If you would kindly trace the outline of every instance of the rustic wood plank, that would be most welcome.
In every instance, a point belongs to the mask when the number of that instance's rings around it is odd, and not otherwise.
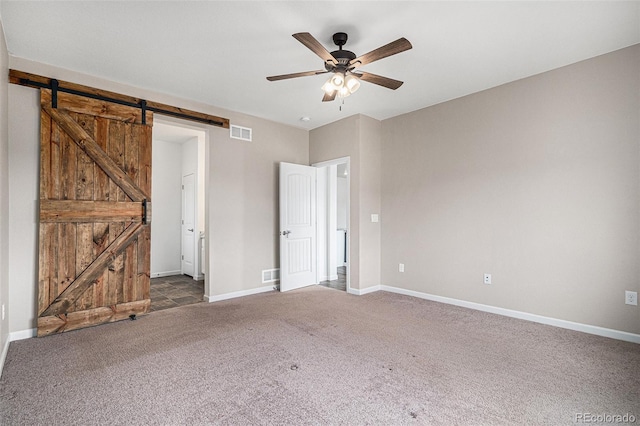
[[[84,150],[77,150],[77,161],[76,200],[93,200],[94,190],[94,162],[87,154]],[[83,129],[93,140],[93,119],[79,114],[70,115]]]
[[[97,165],[102,168],[109,177],[129,195],[133,201],[141,201],[146,198],[144,193],[140,190],[131,178],[101,149],[93,138],[71,117],[64,111],[52,109],[43,105],[43,108],[52,118]]]
[[[154,114],[166,115],[185,119],[208,124],[214,126],[228,129],[230,125],[229,119],[198,112],[178,107],[168,105],[152,101],[147,101],[147,106],[155,110]]]
[[[94,95],[100,96],[131,103],[139,103],[140,99],[126,95],[119,94],[119,93],[98,89],[83,85],[59,80],[59,87],[65,87],[72,90],[79,91]],[[39,87],[25,82],[22,80],[29,80],[33,82],[49,85],[51,82],[51,78],[38,75],[17,70],[11,69],[9,71],[9,83],[31,87]]]
[[[57,272],[58,276],[58,284],[57,295],[61,294],[74,280],[76,276],[76,252],[75,248],[76,244],[76,224],[70,223],[60,223],[58,226],[58,268]]]
[[[160,114],[179,117],[185,119],[208,124],[214,126],[225,128],[229,129],[229,119],[174,106],[152,101],[147,101],[147,107],[155,109],[165,111],[164,113],[158,112]],[[59,80],[59,87],[70,89],[103,97],[136,104],[140,104],[141,99],[117,93],[65,81]],[[9,83],[32,87],[40,87],[26,81],[28,80],[48,85],[50,84],[51,80],[50,78],[11,69],[9,72]]]
[[[38,318],[38,337],[46,336],[51,334],[75,330],[89,326],[129,319],[129,315],[143,315],[149,312],[150,308],[150,299],[146,299],[138,301],[103,307],[99,307],[85,311],[68,313],[70,314],[53,315]]]
[[[53,224],[39,224],[39,258],[38,281],[38,286],[39,290],[38,297],[38,313],[39,315],[47,309],[51,302],[50,295],[50,282],[51,284],[50,270],[49,266],[51,262],[52,246],[52,238],[53,240],[52,230],[55,225]]]
[[[94,219],[94,258],[97,258],[106,248],[110,242],[109,224]],[[94,197],[94,201],[99,202],[109,203],[109,185],[110,179],[100,167],[96,167],[95,174]],[[109,120],[102,117],[96,117],[94,136],[100,148],[106,153],[109,151],[108,143],[109,139]],[[94,288],[94,306],[105,306],[105,301],[109,275],[108,268],[104,268],[102,275],[96,281]],[[113,211],[112,207],[109,211]]]
[[[138,142],[138,150],[139,152],[138,159],[139,177],[138,186],[143,193],[145,193],[147,201],[151,202],[152,178],[151,172],[152,150],[152,135],[151,128],[147,126],[135,126],[137,133],[136,139]]]
[[[105,298],[105,305],[114,305],[118,303],[119,296],[122,292],[122,284],[124,280],[124,253],[120,253],[112,259],[111,263],[108,266],[108,283]],[[124,232],[125,227],[123,223],[111,222],[109,228],[109,240],[111,245],[115,241],[118,236]]]
[[[142,202],[136,202],[87,201],[64,200],[43,200],[40,204],[40,222],[62,222],[66,223],[99,222],[140,222],[142,219]]]
[[[119,296],[119,303],[128,302],[135,300],[137,279],[137,241],[136,243],[129,245],[125,251],[124,256],[124,275],[123,279],[122,290]],[[138,237],[139,239],[142,230]]]
[[[142,123],[141,109],[128,106],[119,105],[114,103],[92,99],[62,92],[58,92],[58,108],[73,112],[83,113],[98,117],[114,120],[122,121],[130,123]],[[147,110],[146,115],[146,124],[150,126],[152,123],[153,112]]]
[[[51,146],[51,117],[46,114],[41,114],[40,133],[41,144],[40,149],[40,198],[41,200],[49,198],[49,189],[50,185],[49,181],[51,177],[51,156],[50,152]]]
[[[95,178],[94,195],[93,200],[98,201],[105,201],[109,200],[108,194],[109,190],[109,183],[110,179],[104,171],[100,167],[96,167],[95,172]],[[102,118],[97,118],[95,125],[95,139],[98,145],[105,153],[109,153],[108,141],[109,143],[109,121]]]
[[[108,223],[94,221],[93,230],[94,258],[98,257],[111,242]],[[105,202],[109,201],[109,177],[100,167],[96,167],[96,177],[93,196],[94,201]],[[96,117],[94,132],[94,137],[99,146],[105,153],[109,152],[109,120],[102,117]],[[105,306],[105,302],[109,285],[109,270],[107,267],[96,281],[94,293],[94,306]]]
[[[139,158],[139,146],[140,142],[137,130],[138,126],[133,124],[125,126],[125,170],[129,176],[142,192],[142,190],[139,186],[140,177]],[[138,253],[137,242],[130,245],[126,250],[124,256],[124,279],[120,296],[119,302],[130,302],[135,300],[137,280],[137,259]]]
[[[129,302],[135,300],[136,287],[137,281],[137,242],[128,247],[125,251],[124,256],[124,280],[122,284],[122,290],[119,294],[118,302]],[[130,125],[125,125],[125,170],[130,178],[139,186],[139,147],[137,129],[136,124]]]
[[[152,144],[152,138],[151,129],[145,126],[136,126],[138,131],[139,157],[139,186],[142,191],[148,195],[147,202],[147,224],[145,224],[145,229],[138,238],[137,261],[136,293],[135,296],[136,300],[143,299],[148,299],[150,296],[150,242],[151,202],[152,182],[151,178]]]
[[[119,167],[124,171],[124,133],[125,127],[124,123],[115,121],[109,121],[109,131],[108,133],[109,139],[107,152],[109,156],[115,163]],[[126,201],[128,198],[122,189],[112,180],[109,181],[109,201]]]
[[[93,283],[98,276],[102,273],[102,269],[106,267],[118,253],[122,251],[135,240],[143,229],[142,224],[134,224],[129,227],[121,234],[92,262],[63,293],[59,295],[43,313],[42,316],[56,315],[64,312],[75,303],[75,302]]]
[[[83,274],[94,261],[93,254],[93,224],[89,223],[77,223],[76,255],[76,275],[78,278],[64,291],[67,292]],[[72,311],[84,310],[90,307],[89,298],[93,297],[92,286],[88,286],[74,299],[74,303],[67,307],[66,312]]]
[[[60,143],[60,154],[61,158],[60,163],[60,193],[59,198],[66,200],[75,200],[76,190],[77,158],[76,152],[78,149],[75,143],[64,132],[60,132],[58,126],[54,126],[59,133]]]
[[[138,238],[137,267],[136,298],[139,299],[146,299],[150,297],[150,226],[145,224],[143,232],[142,231]]]
[[[107,247],[109,243],[109,227],[108,223],[93,223],[93,256],[95,260]],[[104,306],[106,285],[106,280],[108,280],[108,270],[106,267],[95,281],[93,299],[93,306]]]
[[[147,195],[142,190],[139,185],[139,152],[137,138],[136,126],[127,124],[125,127],[125,138],[124,142],[125,158],[125,166],[124,170],[140,192],[142,199],[133,201],[140,201],[147,198]]]
[[[56,124],[51,127],[50,143],[51,141],[50,150],[50,171],[51,175],[49,178],[49,199],[60,199],[61,195],[61,176],[60,169],[61,171],[62,150],[60,136],[60,129]]]

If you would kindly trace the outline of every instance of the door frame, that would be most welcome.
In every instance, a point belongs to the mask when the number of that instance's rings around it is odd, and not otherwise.
[[[204,202],[205,206],[204,211],[204,235],[205,243],[204,258],[202,259],[203,265],[198,262],[193,266],[198,269],[194,272],[199,272],[204,265],[204,301],[210,301],[212,293],[210,275],[210,256],[212,252],[212,232],[210,224],[210,208],[209,204],[210,196],[210,160],[211,144],[212,140],[210,134],[211,125],[190,121],[156,113],[154,116],[154,122],[176,127],[181,127],[204,132]],[[196,245],[198,250],[193,255],[197,257],[200,250],[200,240],[199,235],[194,236],[197,243]],[[198,219],[198,214],[196,210],[196,222]]]
[[[200,238],[199,233],[202,232],[199,228],[198,223],[198,190],[197,186],[198,174],[192,173],[185,175],[183,170],[181,173],[181,183],[182,187],[181,194],[181,241],[181,264],[180,269],[182,275],[190,275],[194,280],[201,274],[198,274],[198,269],[200,265],[198,258],[199,253],[197,249]],[[191,262],[193,271],[189,274],[185,274],[185,264],[184,260],[185,252],[185,218],[188,201],[186,195],[187,193],[185,189],[185,178],[189,176],[193,176],[193,193],[192,206],[193,212],[192,225],[193,229],[190,231],[193,233],[191,242],[192,256]],[[198,234],[196,238],[196,230]]]
[[[350,280],[351,272],[351,240],[351,218],[350,214],[351,206],[351,165],[350,156],[346,156],[330,160],[314,163],[311,166],[318,168],[343,164],[347,165],[347,220],[347,233],[346,237],[347,241],[346,258],[347,256],[346,277],[346,292],[350,294],[351,292]],[[315,206],[319,206],[317,202]],[[316,241],[320,241],[318,237]],[[316,263],[316,271],[318,267]]]

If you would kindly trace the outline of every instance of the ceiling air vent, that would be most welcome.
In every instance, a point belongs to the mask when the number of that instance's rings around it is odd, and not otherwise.
[[[235,125],[231,125],[230,128],[230,134],[231,138],[243,140],[247,141],[251,141],[252,139],[252,130],[251,128],[247,128]]]

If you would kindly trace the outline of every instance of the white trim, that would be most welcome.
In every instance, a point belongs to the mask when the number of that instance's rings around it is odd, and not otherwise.
[[[636,334],[592,325],[585,324],[518,311],[487,305],[446,297],[429,294],[385,285],[381,285],[380,290],[419,298],[491,313],[553,326],[557,327],[615,339],[640,344],[640,334]]]
[[[181,275],[181,271],[179,270],[176,270],[172,271],[167,271],[161,272],[151,273],[151,278],[165,277],[170,276]]]
[[[0,355],[0,378],[1,376],[4,365],[8,351],[10,340],[8,337],[7,339]]]
[[[347,197],[348,201],[347,206],[347,225],[346,229],[347,233],[347,251],[346,255],[347,259],[346,265],[346,292],[352,294],[367,294],[365,293],[360,293],[360,290],[352,289],[351,286],[351,266],[352,268],[351,259],[351,212],[351,163],[350,156],[347,156],[311,164],[314,167],[324,167],[332,165],[345,164],[346,162],[348,172],[347,177]],[[371,291],[377,291],[376,289]]]
[[[332,276],[328,277],[328,281],[331,281],[338,280],[338,278],[339,278],[337,274],[335,275],[330,275]]]
[[[349,293],[355,295],[364,295],[375,292],[380,291],[382,286],[377,285],[379,286],[373,286],[362,289],[358,289],[350,288],[346,291]]]
[[[209,303],[214,302],[226,300],[245,296],[274,291],[274,286],[264,286],[253,289],[232,292],[219,295],[209,296],[205,296],[205,298]]]
[[[335,159],[319,162],[311,164],[311,166],[316,167],[326,167],[326,166],[342,164],[350,162],[350,156],[344,156],[346,157],[342,157]]]
[[[205,244],[205,253],[206,259],[202,260],[204,263],[204,286],[205,294],[211,291],[211,283],[209,277],[209,268],[213,266],[210,264],[209,253],[211,253],[210,246],[213,236],[209,223],[209,213],[210,189],[209,180],[211,172],[210,167],[210,149],[213,139],[210,133],[210,126],[203,123],[190,121],[168,115],[163,115],[160,113],[155,113],[153,118],[155,123],[162,123],[167,125],[195,130],[203,132],[204,137],[203,141],[198,134],[198,146],[203,142],[204,150],[204,178],[205,228],[202,230],[198,228],[198,232],[204,232]],[[198,267],[197,271],[202,271],[202,267]],[[198,149],[198,155],[202,154]]]
[[[9,340],[10,342],[27,339],[32,338],[37,336],[37,331],[36,327],[31,329],[23,330],[9,333]]]

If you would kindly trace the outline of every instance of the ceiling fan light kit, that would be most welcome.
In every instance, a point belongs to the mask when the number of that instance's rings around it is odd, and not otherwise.
[[[333,34],[333,40],[339,49],[329,53],[310,33],[297,33],[292,35],[294,37],[317,55],[324,60],[325,70],[312,71],[266,77],[268,81],[273,81],[329,73],[334,73],[322,87],[324,93],[323,102],[332,101],[337,97],[342,98],[348,97],[359,89],[361,80],[394,90],[400,87],[404,82],[361,71],[354,72],[359,67],[395,54],[411,49],[412,45],[407,39],[401,38],[359,57],[352,52],[341,48],[348,41],[348,34],[341,32]]]

